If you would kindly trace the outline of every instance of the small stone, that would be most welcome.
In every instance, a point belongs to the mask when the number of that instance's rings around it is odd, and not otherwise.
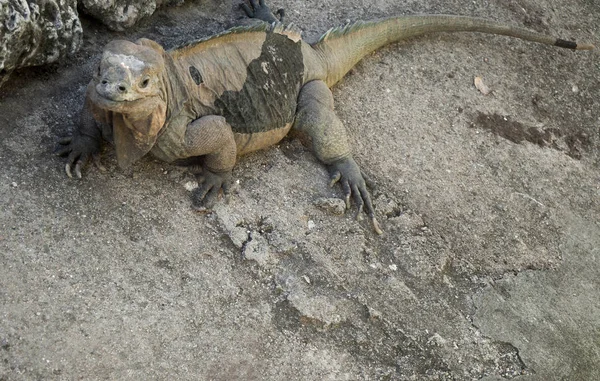
[[[310,230],[311,230],[315,228],[316,226],[315,222],[313,220],[309,220],[307,223],[309,231]]]
[[[397,271],[397,266],[396,264],[392,264],[388,266],[390,270],[395,271]]]
[[[267,241],[263,236],[256,232],[251,232],[249,235],[249,239],[243,248],[243,252],[244,258],[248,260],[252,260],[256,262],[262,267],[268,267],[276,261],[272,254]]]
[[[238,248],[242,248],[244,244],[248,241],[249,235],[245,228],[239,227],[234,227],[228,234],[233,244]]]
[[[193,181],[189,181],[184,184],[184,188],[189,192],[193,191],[196,187],[197,189],[197,182]]]
[[[310,278],[306,275],[303,275],[302,277],[306,282],[306,283],[310,284],[311,282]]]
[[[11,183],[12,187],[16,187],[19,185],[15,182],[13,182]]]
[[[318,198],[314,203],[314,205],[327,212],[336,215],[343,215],[345,211],[346,207],[345,203],[342,199],[336,198]]]
[[[382,316],[381,312],[370,307],[368,307],[368,311],[370,318],[375,319],[380,319]]]
[[[437,333],[434,334],[434,335],[430,337],[427,341],[427,344],[431,345],[435,345],[440,347],[444,346],[447,342],[442,336]]]

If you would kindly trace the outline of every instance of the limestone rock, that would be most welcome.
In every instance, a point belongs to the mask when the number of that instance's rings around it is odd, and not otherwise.
[[[55,62],[59,59],[77,51],[82,44],[82,28],[78,17],[76,0],[46,0],[42,1],[8,0],[0,0],[0,85],[4,83],[14,69],[29,66],[36,66]]]
[[[81,0],[80,4],[82,11],[99,20],[113,30],[122,31],[132,26],[143,18],[151,15],[162,5],[181,5],[185,0],[136,0],[132,1],[118,0],[107,1],[103,0]]]

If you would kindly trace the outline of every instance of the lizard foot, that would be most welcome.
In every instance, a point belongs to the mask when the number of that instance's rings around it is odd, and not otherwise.
[[[231,171],[219,173],[212,172],[204,168],[203,168],[201,173],[197,174],[198,188],[192,193],[192,205],[193,209],[199,212],[205,212],[211,209],[215,202],[221,189],[226,199],[229,197],[231,185]]]
[[[249,0],[247,5],[246,2],[240,4],[240,6],[244,11],[249,18],[253,18],[261,20],[269,23],[278,22],[283,23],[285,13],[283,9],[279,9],[274,15],[267,4],[266,4],[264,0],[255,1],[257,0]],[[279,19],[275,16],[279,16]]]
[[[82,169],[92,158],[101,170],[102,168],[99,159],[99,155],[100,145],[97,139],[75,133],[74,135],[61,138],[58,142],[60,146],[55,150],[55,154],[59,156],[67,156],[67,162],[65,166],[65,172],[69,178],[73,178],[73,170],[76,177],[80,179],[82,178]]]
[[[350,209],[350,199],[353,198],[358,208],[355,218],[360,219],[363,208],[371,220],[375,232],[380,235],[383,233],[376,218],[370,195],[367,189],[367,183],[371,183],[361,171],[354,159],[350,158],[342,159],[327,166],[330,173],[330,186],[336,185],[334,183],[340,182],[345,196],[346,208]]]

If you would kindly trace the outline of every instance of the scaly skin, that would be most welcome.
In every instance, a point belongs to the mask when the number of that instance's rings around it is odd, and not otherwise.
[[[430,32],[474,31],[511,36],[536,42],[574,49],[591,49],[592,45],[578,44],[549,37],[520,28],[506,26],[482,19],[444,15],[404,16],[369,22],[359,22],[329,31],[314,46],[302,41],[298,31],[282,25],[283,11],[278,11],[279,21],[262,1],[251,0],[241,6],[248,16],[264,21],[253,26],[238,28],[167,51],[154,41],[142,39],[135,42],[113,41],[106,46],[97,72],[88,86],[80,123],[73,136],[59,141],[63,146],[57,154],[67,156],[66,172],[70,178],[73,171],[80,179],[82,167],[93,158],[97,159],[102,139],[114,141],[119,166],[127,168],[148,152],[167,162],[201,159],[201,169],[194,171],[200,184],[193,197],[194,208],[201,210],[211,207],[221,189],[227,194],[231,180],[231,172],[237,156],[276,144],[292,129],[307,137],[317,158],[326,165],[330,173],[331,185],[340,182],[348,207],[352,198],[357,205],[359,217],[364,208],[378,234],[382,233],[377,222],[364,176],[352,156],[345,129],[334,111],[332,94],[329,88],[339,81],[362,57],[389,43]]]

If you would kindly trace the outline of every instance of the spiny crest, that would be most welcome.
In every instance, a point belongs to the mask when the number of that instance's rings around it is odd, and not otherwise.
[[[258,23],[250,25],[234,27],[220,33],[190,41],[170,49],[170,51],[176,51],[181,49],[192,48],[200,44],[227,36],[238,34],[257,32],[275,33],[287,35],[292,40],[297,41],[301,39],[301,31],[293,24],[285,25],[281,23]]]
[[[374,22],[368,22],[359,20],[351,23],[346,24],[342,26],[335,27],[330,29],[324,34],[319,38],[318,42],[322,42],[331,39],[338,38],[343,36],[360,30],[368,26]]]

